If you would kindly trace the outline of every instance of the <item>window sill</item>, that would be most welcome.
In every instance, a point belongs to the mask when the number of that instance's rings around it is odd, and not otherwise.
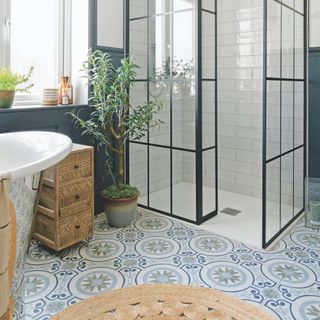
[[[36,111],[55,110],[59,110],[64,109],[67,111],[71,109],[88,107],[88,105],[82,104],[73,104],[71,105],[54,105],[50,106],[38,105],[15,105],[11,108],[7,109],[1,109],[0,107],[0,113],[20,112],[21,111],[27,112],[28,111]]]

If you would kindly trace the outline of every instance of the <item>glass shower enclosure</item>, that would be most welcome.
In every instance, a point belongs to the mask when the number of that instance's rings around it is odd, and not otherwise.
[[[164,105],[158,116],[164,123],[158,128],[152,128],[146,136],[137,141],[130,141],[128,145],[127,170],[127,177],[130,183],[138,187],[140,191],[140,205],[147,208],[191,222],[200,224],[217,213],[217,188],[216,173],[217,167],[216,136],[217,89],[216,78],[217,74],[216,61],[216,1],[177,0],[147,1],[149,0],[135,1],[127,1],[127,53],[133,56],[139,68],[135,84],[131,91],[131,103],[135,106],[142,102],[160,99]]]
[[[139,66],[137,81],[131,91],[131,103],[135,106],[142,102],[160,98],[164,105],[158,116],[164,123],[158,128],[152,128],[147,135],[138,141],[130,141],[127,146],[126,169],[127,180],[141,190],[140,206],[191,222],[200,224],[216,215],[219,209],[218,205],[239,207],[244,203],[259,203],[252,209],[262,246],[267,247],[296,219],[305,211],[304,181],[307,173],[306,166],[306,93],[307,84],[306,77],[307,1],[297,0],[126,0],[126,53],[132,55]]]

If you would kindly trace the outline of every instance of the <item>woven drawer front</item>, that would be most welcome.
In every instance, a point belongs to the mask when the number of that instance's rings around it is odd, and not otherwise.
[[[89,208],[92,206],[92,179],[85,179],[75,183],[67,184],[61,187],[59,197],[59,212],[60,216],[67,216]]]
[[[72,153],[63,161],[58,165],[58,179],[60,183],[68,183],[78,179],[92,176],[92,151],[90,150]]]
[[[63,246],[63,245],[77,242],[82,240],[91,235],[93,230],[92,219],[93,215],[92,214],[92,208],[87,210],[83,211],[68,217],[66,217],[60,220],[59,233],[59,246]]]
[[[53,241],[55,240],[55,223],[54,219],[48,217],[48,216],[41,214],[38,212],[36,216],[35,231],[37,233]]]

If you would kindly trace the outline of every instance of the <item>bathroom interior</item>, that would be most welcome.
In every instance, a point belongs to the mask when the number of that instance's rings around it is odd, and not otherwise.
[[[48,319],[99,294],[117,289],[154,282],[147,277],[149,270],[160,270],[161,279],[157,283],[174,283],[214,288],[251,302],[277,319],[313,319],[306,309],[320,306],[319,280],[310,269],[319,270],[320,235],[317,225],[310,229],[304,224],[305,212],[309,210],[308,177],[320,177],[317,167],[317,125],[311,110],[316,109],[319,75],[310,70],[320,70],[320,40],[315,30],[320,18],[320,8],[316,0],[53,0],[44,3],[39,0],[0,0],[0,20],[3,30],[0,36],[0,65],[25,74],[30,66],[34,67],[31,94],[16,94],[12,108],[0,109],[0,213],[0,234],[2,242],[12,240],[10,233],[1,232],[11,225],[5,217],[15,211],[17,242],[13,257],[0,246],[0,288],[10,288],[15,304],[8,309],[10,294],[0,290],[0,319]],[[130,56],[138,67],[135,81],[130,90],[130,102],[134,110],[146,102],[161,101],[161,108],[157,115],[161,123],[150,129],[141,138],[126,141],[124,161],[125,181],[139,190],[137,215],[131,225],[123,228],[111,228],[106,221],[100,193],[113,182],[105,167],[105,155],[96,143],[76,126],[70,115],[73,111],[87,121],[92,113],[91,101],[92,87],[81,71],[89,48],[109,54],[117,68],[125,56]],[[290,270],[299,265],[308,277],[296,286],[305,289],[306,294],[296,294],[294,299],[278,296],[283,284],[294,290],[284,273],[279,279],[268,269],[275,260]],[[216,284],[206,273],[211,264],[221,262],[242,267],[240,274],[247,277],[244,284]],[[45,106],[45,95],[58,86],[61,75],[66,75],[72,83],[73,97]],[[152,239],[171,238],[173,253],[166,256],[161,250],[151,254],[142,242]],[[216,254],[205,250],[196,241],[204,235],[211,241],[219,241]],[[170,272],[177,275],[177,281],[167,282],[162,278]],[[301,262],[302,253],[293,250],[300,250],[314,262]],[[275,291],[275,297],[262,290],[263,285]],[[248,263],[242,252],[257,261]],[[306,233],[306,242],[294,234]],[[196,262],[181,262],[184,258],[195,258]],[[71,314],[57,319],[75,319]],[[300,308],[303,303],[308,304],[308,308]],[[30,33],[34,39],[28,44]],[[69,231],[70,224],[77,231]],[[260,269],[253,267],[257,262]]]

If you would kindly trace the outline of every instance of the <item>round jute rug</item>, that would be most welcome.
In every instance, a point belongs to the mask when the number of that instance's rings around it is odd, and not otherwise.
[[[133,320],[137,319],[152,320],[186,320],[190,319],[195,320],[274,320],[274,318],[259,308],[237,298],[226,295],[218,290],[198,287],[178,285],[141,285],[135,287],[119,289],[102,294],[88,299],[69,307],[52,318],[52,320]]]

